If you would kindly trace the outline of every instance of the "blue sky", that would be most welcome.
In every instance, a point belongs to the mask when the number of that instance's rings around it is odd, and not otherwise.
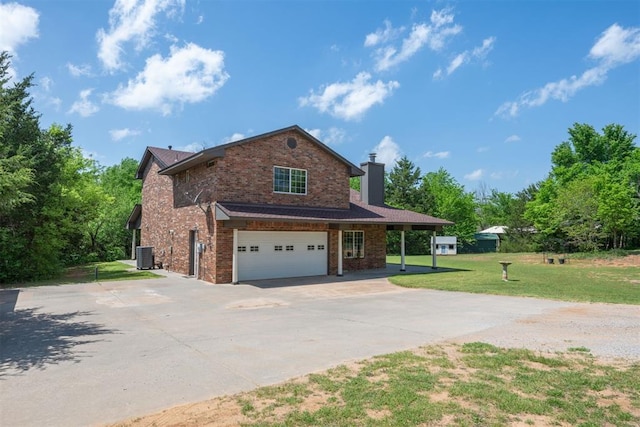
[[[42,126],[71,123],[74,128],[74,143],[106,167],[128,157],[139,160],[148,145],[193,151],[297,124],[357,165],[373,150],[389,171],[396,159],[405,155],[425,173],[443,167],[470,192],[483,187],[513,193],[547,177],[552,149],[567,138],[567,129],[577,122],[591,124],[598,130],[610,123],[618,123],[634,134],[640,133],[640,1],[314,1],[66,0],[21,0],[10,2],[0,1],[0,48],[13,54],[11,73],[18,79],[35,72],[33,95]]]

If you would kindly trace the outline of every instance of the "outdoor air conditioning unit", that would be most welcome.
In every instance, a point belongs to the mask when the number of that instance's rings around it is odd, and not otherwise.
[[[136,249],[137,269],[154,269],[154,265],[153,246],[137,246]]]

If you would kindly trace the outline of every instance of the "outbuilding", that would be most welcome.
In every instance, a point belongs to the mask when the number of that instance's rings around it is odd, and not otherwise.
[[[435,251],[437,255],[457,255],[457,236],[435,236]],[[431,240],[433,245],[433,236]]]

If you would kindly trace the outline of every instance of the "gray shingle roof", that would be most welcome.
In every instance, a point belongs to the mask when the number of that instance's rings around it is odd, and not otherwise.
[[[186,170],[196,165],[216,158],[223,157],[227,148],[249,143],[276,135],[291,132],[296,132],[315,144],[321,149],[327,152],[349,167],[351,177],[360,176],[364,174],[362,170],[297,125],[294,125],[289,127],[250,137],[240,140],[208,148],[196,153],[191,153],[177,161],[169,163],[159,173],[166,175],[173,175],[184,170]]]
[[[142,179],[142,176],[147,164],[153,156],[158,162],[161,170],[173,164],[181,161],[195,154],[194,153],[155,147],[147,147],[138,168],[136,175],[136,179]]]
[[[253,204],[226,202],[218,202],[217,206],[232,220],[264,220],[275,221],[349,223],[399,225],[415,225],[437,227],[454,224],[449,221],[407,210],[399,209],[388,206],[375,206],[366,204],[360,201],[360,194],[351,189],[349,209],[319,208],[258,204]]]

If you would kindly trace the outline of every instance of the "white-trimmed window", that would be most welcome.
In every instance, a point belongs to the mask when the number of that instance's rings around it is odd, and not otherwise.
[[[343,231],[343,252],[344,258],[364,258],[364,231]]]
[[[275,193],[303,194],[307,194],[307,170],[275,166],[273,170],[273,189]]]

